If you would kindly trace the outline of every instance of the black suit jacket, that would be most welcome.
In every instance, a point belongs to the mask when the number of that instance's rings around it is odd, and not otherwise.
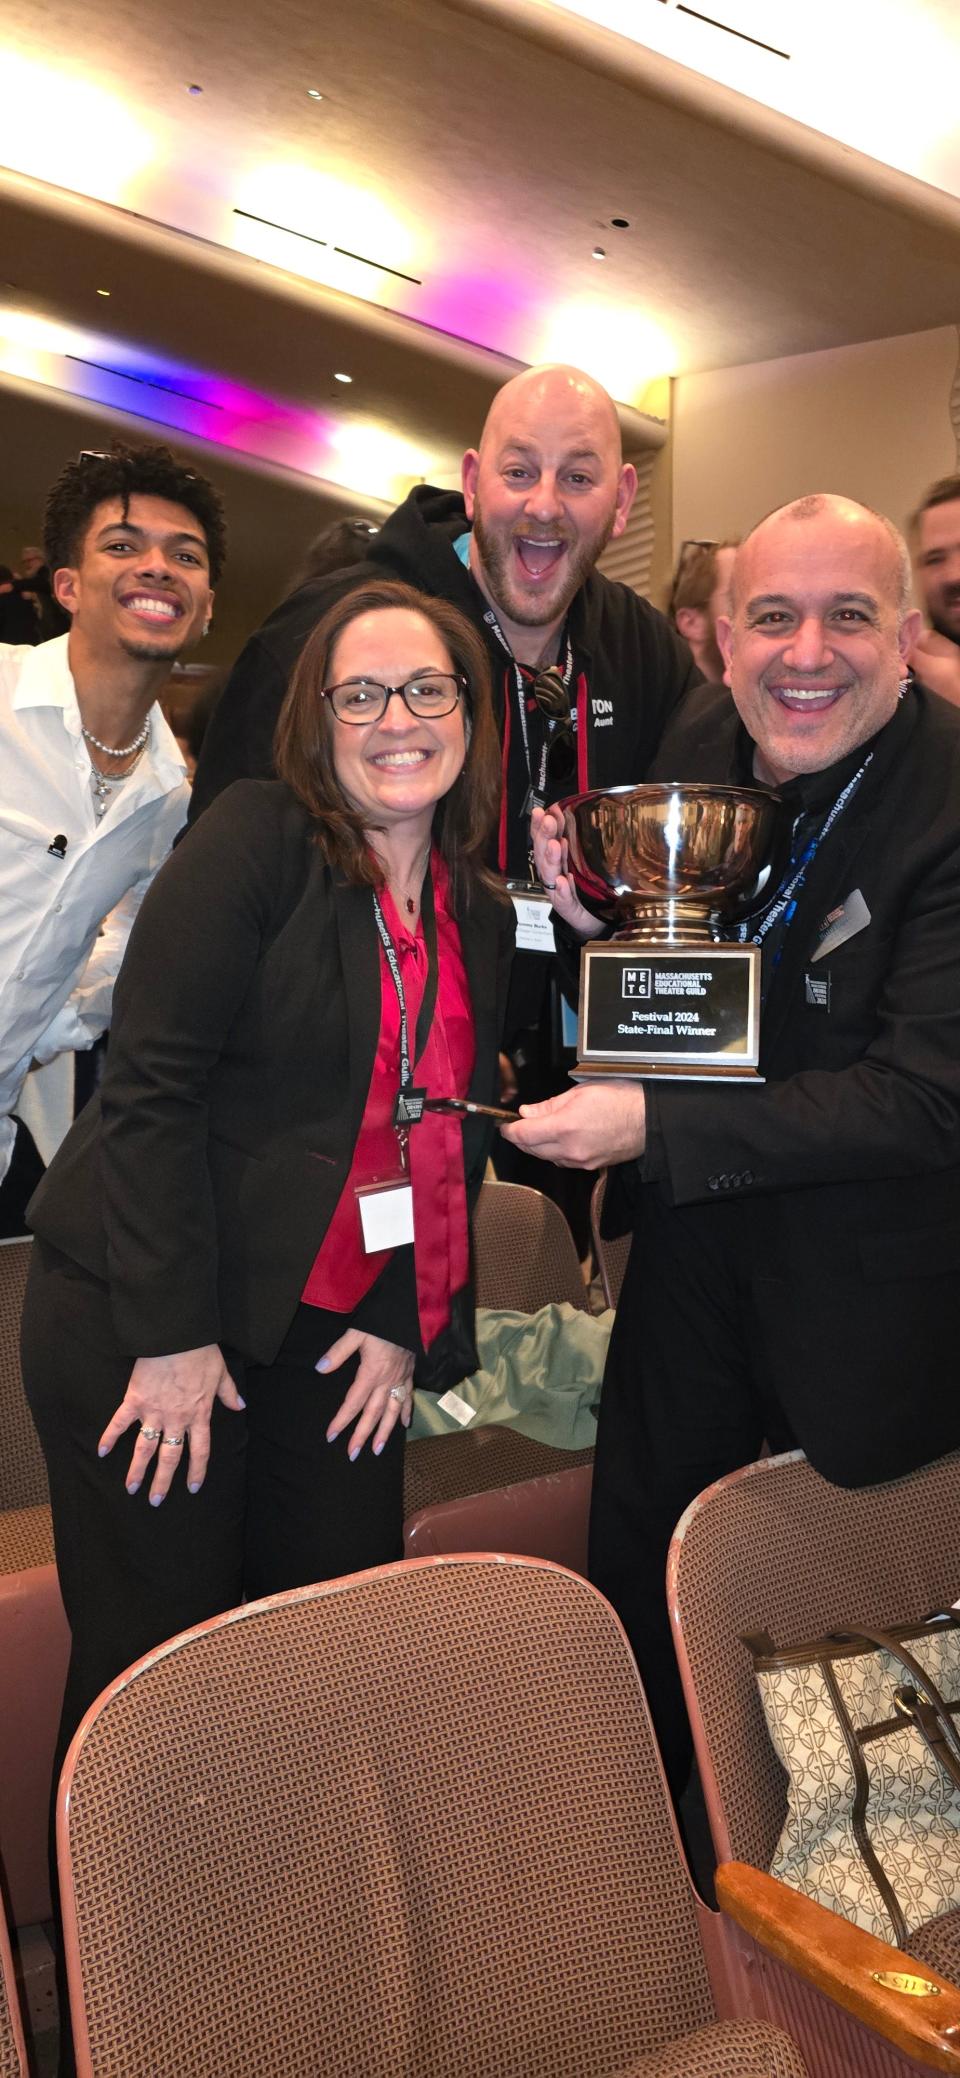
[[[280,1346],[349,1170],[377,1047],[381,1007],[379,951],[370,890],[338,882],[313,841],[310,817],[284,783],[250,780],[228,788],[165,864],[143,903],[116,988],[108,1062],[102,1089],[69,1135],[30,1205],[33,1230],[109,1285],[116,1336],[131,1356],[158,1354],[219,1342],[258,1362],[270,1362]],[[513,905],[476,886],[457,918],[475,1020],[476,1058],[470,1094],[488,1102],[496,1090],[498,1044],[514,937]],[[419,1347],[409,1249],[399,1251],[353,1317],[355,1323],[415,1349]],[[480,1187],[490,1128],[472,1118],[463,1127],[468,1190]]]
[[[820,1472],[842,1484],[865,1483],[905,1471],[960,1443],[956,1365],[960,1339],[960,711],[915,686],[877,739],[862,783],[810,866],[798,909],[769,985],[761,1025],[761,1086],[649,1083],[657,1190],[665,1216],[699,1207],[712,1222],[753,1200],[755,1216],[744,1222],[756,1346],[747,1353],[777,1393],[800,1443]],[[697,688],[664,739],[651,778],[722,780],[737,775],[740,723],[724,688]],[[825,920],[857,889],[871,921],[829,955],[813,961]]]

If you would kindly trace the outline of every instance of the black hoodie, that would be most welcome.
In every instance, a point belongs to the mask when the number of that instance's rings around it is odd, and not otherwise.
[[[207,730],[193,790],[190,821],[234,778],[271,776],[273,733],[289,674],[309,634],[329,605],[375,573],[397,578],[459,607],[484,635],[490,656],[498,726],[503,741],[505,716],[514,719],[506,734],[506,805],[496,863],[507,872],[526,877],[528,837],[524,807],[529,783],[517,715],[516,673],[511,661],[486,619],[489,604],[451,546],[469,527],[461,495],[423,485],[414,489],[373,538],[363,559],[336,574],[308,581],[283,601],[241,651]],[[634,783],[644,779],[668,721],[686,691],[701,680],[688,648],[663,615],[632,590],[593,571],[573,599],[565,631],[574,652],[572,695],[578,734],[578,778],[566,789]],[[531,736],[542,726],[533,708],[528,719]]]

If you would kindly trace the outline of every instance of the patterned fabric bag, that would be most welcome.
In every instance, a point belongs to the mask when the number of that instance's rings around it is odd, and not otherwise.
[[[751,1651],[771,1740],[788,1777],[788,1811],[770,1873],[885,1940],[904,1947],[911,1932],[960,1905],[960,1622],[952,1611],[925,1623],[886,1631],[850,1629],[792,1649],[778,1650],[767,1633],[743,1639]]]

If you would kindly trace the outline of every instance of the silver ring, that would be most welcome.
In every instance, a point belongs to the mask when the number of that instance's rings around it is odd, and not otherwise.
[[[181,1447],[185,1439],[186,1431],[178,1435],[170,1434],[171,1435],[163,1434],[163,1444],[167,1447],[173,1447],[177,1448]]]
[[[146,1426],[141,1424],[140,1432],[140,1436],[150,1441],[159,1441],[163,1434],[162,1430],[152,1427]]]
[[[556,887],[556,882],[550,883],[544,880],[542,883],[543,888],[549,893],[555,892]]]
[[[408,1396],[408,1388],[406,1384],[402,1384],[390,1388],[389,1393],[390,1398],[400,1403],[404,1403]]]

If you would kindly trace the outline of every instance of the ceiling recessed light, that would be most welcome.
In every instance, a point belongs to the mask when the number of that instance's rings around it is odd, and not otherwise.
[[[335,372],[334,379],[341,383],[346,384],[352,383],[353,379],[350,374],[343,372]]]
[[[111,291],[105,288],[97,288],[96,293],[99,297],[109,298]]]
[[[322,101],[324,97],[323,93],[319,90],[311,88],[307,90],[308,97],[317,101]]]
[[[606,256],[605,249],[599,246],[595,246],[592,251],[592,257],[596,260],[603,260]]]

